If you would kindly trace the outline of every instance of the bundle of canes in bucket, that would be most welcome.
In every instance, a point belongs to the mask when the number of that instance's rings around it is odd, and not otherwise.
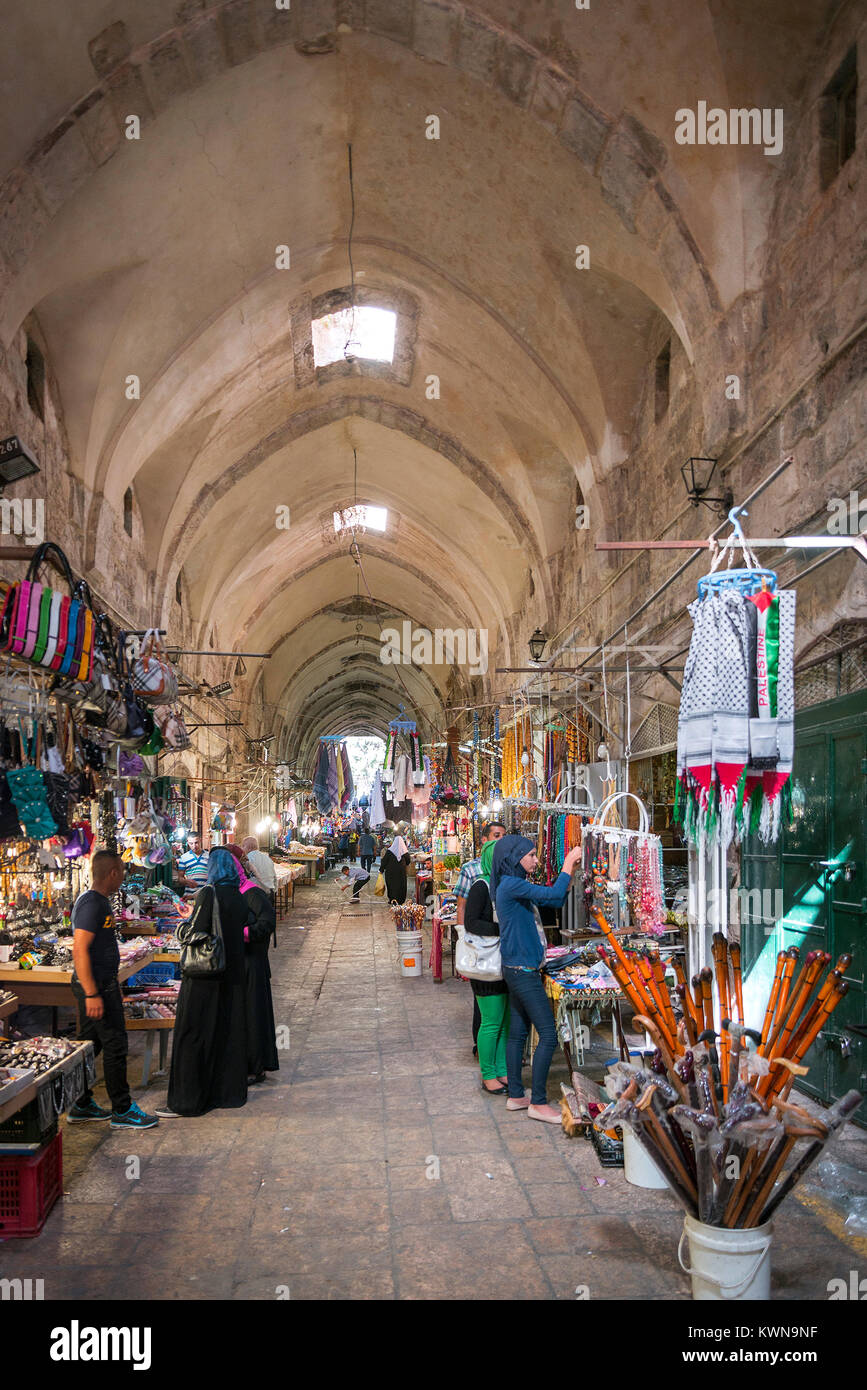
[[[421,932],[424,923],[426,910],[424,904],[403,904],[391,903],[390,908],[397,932],[404,931]]]
[[[832,971],[828,953],[811,950],[794,976],[800,958],[796,947],[781,953],[760,1030],[745,1026],[738,946],[717,933],[713,941],[714,969],[706,968],[688,984],[676,961],[678,1009],[649,963],[623,950],[603,916],[593,913],[609,945],[599,950],[635,1010],[635,1025],[647,1032],[657,1050],[641,1066],[619,1062],[612,1067],[605,1084],[614,1101],[596,1120],[597,1128],[625,1123],[651,1158],[686,1211],[684,1234],[690,1241],[691,1265],[694,1298],[769,1298],[770,1221],[778,1207],[862,1102],[859,1091],[849,1091],[819,1118],[788,1099],[796,1077],[807,1072],[802,1060],[848,989],[844,976],[852,956],[841,955]]]

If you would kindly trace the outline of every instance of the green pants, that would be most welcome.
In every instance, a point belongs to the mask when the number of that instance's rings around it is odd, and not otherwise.
[[[506,1046],[509,1030],[509,996],[505,993],[500,995],[476,996],[482,1019],[477,1038],[478,1057],[482,1080],[488,1080],[506,1076]]]

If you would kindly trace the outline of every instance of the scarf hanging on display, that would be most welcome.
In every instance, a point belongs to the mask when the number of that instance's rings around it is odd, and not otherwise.
[[[378,768],[375,774],[370,796],[369,823],[371,828],[375,828],[385,822],[386,818],[382,784],[382,772]]]
[[[381,779],[384,786],[390,785],[394,779],[394,769],[397,740],[397,733],[391,729],[388,734]]]
[[[320,813],[328,812],[332,805],[328,788],[328,768],[329,764],[328,747],[325,743],[320,743],[318,751],[316,765],[313,780],[313,791],[318,809]]]
[[[412,733],[410,740],[410,745],[412,769],[412,782],[415,787],[423,787],[425,780],[425,771],[418,733]]]
[[[336,749],[334,743],[330,743],[326,745],[327,755],[327,769],[326,778],[329,800],[328,811],[339,806],[339,798]]]
[[[795,592],[786,590],[775,592],[768,587],[769,571],[738,570],[709,575],[698,587],[703,595],[689,605],[693,633],[685,669],[678,721],[676,821],[694,846],[727,845],[745,835],[758,833],[764,844],[777,840],[784,810],[788,810],[788,786],[793,760]]]
[[[339,757],[342,771],[343,791],[340,804],[344,809],[350,806],[354,798],[354,783],[347,749],[345,743],[341,743],[339,749]]]

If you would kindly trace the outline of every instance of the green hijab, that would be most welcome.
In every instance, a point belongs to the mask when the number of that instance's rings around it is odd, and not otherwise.
[[[482,848],[480,856],[480,865],[481,875],[489,885],[491,872],[493,854],[497,841],[495,840],[489,840]]]

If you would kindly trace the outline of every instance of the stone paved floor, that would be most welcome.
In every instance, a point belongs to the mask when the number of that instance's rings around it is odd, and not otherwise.
[[[388,912],[375,898],[365,900],[366,915],[350,919],[330,880],[297,892],[298,906],[281,925],[272,964],[276,1022],[290,1031],[280,1075],[252,1091],[245,1109],[171,1122],[136,1137],[90,1126],[64,1127],[66,1193],[36,1240],[0,1243],[0,1277],[44,1277],[46,1298],[275,1299],[280,1288],[293,1299],[572,1299],[586,1285],[591,1299],[688,1299],[689,1287],[674,1254],[683,1218],[670,1195],[627,1186],[621,1170],[601,1170],[590,1144],[506,1110],[504,1099],[483,1097],[470,1045],[471,993],[459,980],[401,979]],[[864,1264],[866,1241],[842,1243],[825,1214],[790,1199],[777,1221],[773,1252],[774,1298],[826,1298],[826,1282]],[[135,1096],[148,1108],[165,1101],[165,1079]],[[140,1033],[130,1062],[133,1082],[140,1076]],[[862,1135],[849,1142],[861,1151]]]

